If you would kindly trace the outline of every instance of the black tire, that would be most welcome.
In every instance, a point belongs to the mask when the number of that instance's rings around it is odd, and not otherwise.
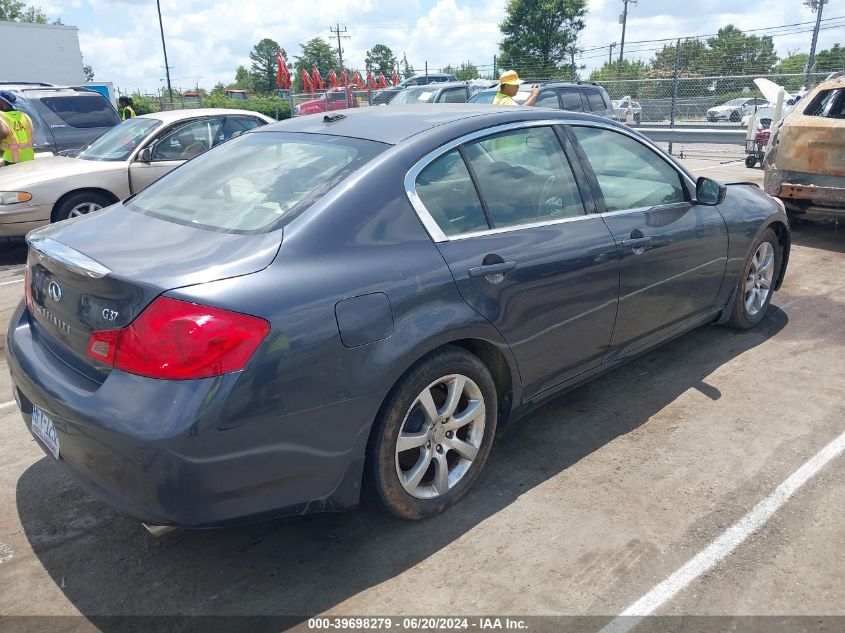
[[[733,122],[740,122],[741,117],[738,111],[733,111],[730,116],[730,121]]]
[[[739,329],[749,329],[754,327],[763,320],[770,304],[775,283],[780,270],[782,254],[780,245],[776,235],[771,228],[767,228],[751,245],[743,267],[743,271],[737,284],[735,292],[735,297],[731,315],[726,325]],[[747,305],[747,297],[746,285],[749,281],[755,255],[764,243],[768,243],[773,255],[771,281],[766,296],[761,305],[754,306],[755,312],[751,312]]]
[[[83,205],[91,205],[100,208],[104,208],[113,204],[113,200],[99,193],[82,191],[69,196],[60,203],[54,210],[52,216],[52,222],[66,221],[74,210]]]
[[[748,154],[745,160],[745,166],[748,168],[754,168],[756,164],[757,160],[756,156],[753,154]]]
[[[635,113],[634,118],[635,125],[639,126],[640,124],[641,126],[641,114],[637,113]]]
[[[469,490],[478,477],[488,457],[495,434],[497,417],[496,387],[488,369],[477,357],[461,348],[449,346],[430,354],[419,361],[391,390],[373,426],[368,444],[365,471],[365,485],[369,494],[373,497],[388,511],[401,518],[415,520],[432,517],[454,504]],[[460,375],[470,379],[473,389],[478,388],[485,407],[483,415],[473,416],[479,421],[483,419],[483,431],[477,432],[474,440],[467,436],[459,437],[460,429],[448,440],[434,440],[422,446],[397,453],[397,442],[404,425],[406,434],[426,435],[426,426],[432,425],[430,436],[438,422],[430,423],[424,415],[422,407],[417,405],[417,399],[427,390],[433,397],[438,411],[446,411],[446,402],[438,403],[438,393],[448,396],[439,389],[446,385],[435,384],[440,380],[453,375]],[[451,460],[449,468],[464,468],[463,473],[444,494],[434,491],[437,496],[423,498],[410,494],[401,481],[399,471],[408,474],[424,463],[428,463],[417,489],[423,492],[430,487],[437,488],[435,481],[439,459]],[[434,442],[443,441],[443,446],[452,440],[476,441],[477,452],[469,464],[455,450],[447,449],[436,456]],[[472,403],[462,395],[460,401],[468,409]],[[406,470],[402,467],[402,458],[412,465]],[[468,429],[476,423],[470,423],[461,429]],[[456,411],[464,412],[459,404]]]

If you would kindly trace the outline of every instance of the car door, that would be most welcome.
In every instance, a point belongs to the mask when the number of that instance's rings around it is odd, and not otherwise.
[[[620,282],[619,310],[607,359],[624,354],[665,337],[714,312],[727,261],[727,227],[717,207],[693,204],[689,179],[659,153],[638,139],[620,130],[584,125],[572,125],[569,132],[585,164],[599,207],[604,209],[603,217],[619,248]]]
[[[441,91],[436,100],[437,103],[465,103],[469,96],[467,87],[456,87],[452,88],[446,88]]]
[[[417,176],[415,190],[419,207],[438,228],[434,237],[465,301],[499,330],[511,347],[518,362],[526,397],[531,397],[600,364],[611,337],[618,295],[618,269],[615,241],[599,215],[586,213],[593,208],[590,189],[578,186],[585,181],[579,163],[569,161],[553,127],[518,124],[507,130],[473,139],[457,147],[448,147]]]
[[[184,122],[179,122],[167,128],[158,135],[147,146],[150,150],[150,161],[140,161],[141,152],[130,165],[129,181],[132,194],[136,193],[172,170],[211,148],[217,138],[223,117],[204,117]]]

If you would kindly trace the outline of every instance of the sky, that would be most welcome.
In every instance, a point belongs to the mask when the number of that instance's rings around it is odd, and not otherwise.
[[[232,82],[237,65],[249,65],[248,51],[261,39],[268,36],[281,44],[291,62],[304,42],[318,36],[337,46],[329,29],[337,24],[350,36],[342,41],[346,66],[362,67],[366,50],[376,43],[388,44],[400,59],[404,52],[415,69],[421,72],[427,60],[430,71],[469,60],[483,71],[490,70],[501,38],[498,25],[504,17],[507,0],[318,0],[281,2],[277,0],[160,0],[173,87],[205,86]],[[85,62],[93,66],[98,81],[110,81],[123,92],[154,92],[164,85],[164,65],[155,0],[34,0],[49,16],[79,28],[80,43]],[[638,41],[711,34],[730,22],[747,30],[813,21],[815,15],[798,0],[774,0],[743,2],[736,0],[699,0],[689,3],[676,0],[640,0],[637,5],[630,4],[626,35],[626,59],[649,59],[660,45]],[[588,0],[587,24],[580,38],[582,77],[607,60],[609,42],[620,41],[622,0]],[[781,34],[773,39],[779,55],[809,50],[811,32]],[[845,26],[820,31],[818,50],[830,47],[835,42],[845,43]],[[824,8],[823,18],[845,16],[845,2],[834,0]],[[782,31],[811,30],[811,23]]]

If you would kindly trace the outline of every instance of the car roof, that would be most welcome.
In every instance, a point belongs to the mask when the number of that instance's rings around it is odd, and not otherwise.
[[[53,94],[61,95],[66,94],[82,95],[89,94],[96,95],[102,97],[102,94],[92,89],[82,86],[55,86],[47,84],[17,84],[5,83],[0,85],[0,90],[7,90],[12,92],[21,93],[28,98],[40,96],[47,96]]]
[[[409,91],[414,90],[420,91],[429,90],[437,90],[450,87],[466,87],[470,85],[466,82],[458,81],[450,81],[448,82],[436,82],[431,84],[405,87],[404,89]]]
[[[232,115],[248,115],[266,119],[266,115],[257,112],[239,109],[211,108],[194,108],[192,109],[183,109],[164,111],[140,115],[140,118],[149,118],[156,119],[165,123],[189,119],[209,116]]]
[[[281,132],[292,132],[340,136],[365,139],[393,145],[434,128],[456,124],[474,117],[486,117],[489,121],[479,121],[478,127],[523,121],[542,119],[582,120],[593,122],[600,122],[604,125],[613,124],[608,119],[585,113],[523,107],[505,107],[482,104],[417,104],[386,107],[375,106],[349,109],[327,115],[305,115],[259,128],[250,133]]]

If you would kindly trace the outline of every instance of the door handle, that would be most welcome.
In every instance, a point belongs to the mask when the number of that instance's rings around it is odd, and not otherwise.
[[[633,249],[648,247],[652,245],[652,237],[638,237],[636,238],[626,239],[622,241],[622,247],[629,247]]]
[[[516,262],[511,261],[509,262],[503,262],[492,264],[484,265],[477,267],[470,268],[468,272],[470,278],[475,278],[488,277],[494,275],[503,275],[508,272],[515,270],[518,267]]]

